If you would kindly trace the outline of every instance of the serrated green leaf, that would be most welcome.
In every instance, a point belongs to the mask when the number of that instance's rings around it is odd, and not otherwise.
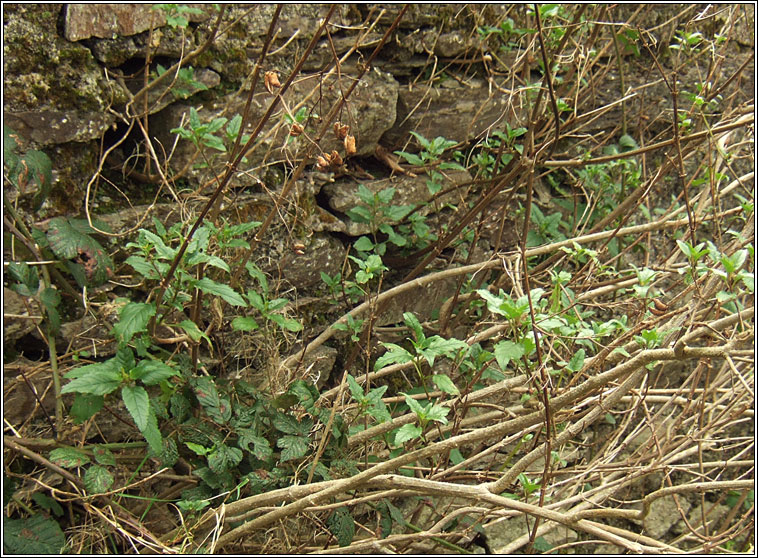
[[[119,339],[120,343],[125,344],[129,343],[135,334],[146,331],[147,325],[156,312],[155,303],[142,303],[130,302],[119,310],[119,321],[113,325],[113,329],[116,335]]]
[[[247,304],[242,296],[231,288],[230,286],[218,283],[206,277],[195,282],[195,286],[204,293],[207,294],[220,296],[224,301],[234,306],[246,307]]]
[[[363,252],[367,252],[371,251],[374,247],[373,243],[367,236],[361,236],[352,246],[357,250]]]
[[[86,470],[83,480],[85,488],[89,494],[98,494],[106,492],[112,486],[114,479],[110,472],[106,468],[99,465],[93,465]]]
[[[74,420],[75,424],[81,424],[93,416],[102,409],[104,403],[104,399],[102,395],[96,395],[77,393],[75,397],[74,402],[69,410],[69,414]]]
[[[196,342],[201,339],[205,339],[209,345],[211,344],[210,340],[206,334],[191,320],[184,320],[178,324],[192,340]]]
[[[260,460],[266,461],[271,457],[273,450],[270,446],[269,441],[260,436],[252,429],[239,429],[238,432],[239,436],[238,445],[243,449],[251,453]],[[250,444],[254,444],[252,450],[250,448]]]
[[[125,385],[122,389],[122,399],[127,409],[130,413],[140,431],[143,431],[147,426],[148,419],[150,408],[149,398],[147,393],[143,387],[139,386],[133,386]]]
[[[448,407],[443,407],[439,405],[433,405],[426,412],[426,419],[430,421],[434,421],[438,422],[442,424],[447,424],[448,421],[446,417],[450,410]]]
[[[39,275],[36,269],[30,266],[25,262],[9,262],[7,268],[6,268],[10,277],[19,282],[25,287],[25,292],[19,294],[26,296],[32,296],[36,294],[39,288]]]
[[[501,370],[505,371],[508,364],[511,360],[519,360],[524,354],[524,349],[523,345],[508,340],[504,340],[496,344],[494,348],[494,354],[499,366]]]
[[[50,452],[50,461],[59,466],[65,468],[73,468],[88,464],[91,462],[90,458],[85,454],[73,448],[67,447],[62,448],[56,448]]]
[[[355,523],[347,507],[343,506],[336,509],[334,513],[327,519],[327,526],[336,539],[340,547],[344,547],[350,545],[355,534]]]
[[[282,328],[292,332],[297,332],[302,330],[303,326],[297,320],[285,317],[279,314],[267,314],[268,318]]]
[[[180,374],[178,370],[169,366],[163,362],[157,360],[147,359],[143,359],[132,370],[130,374],[132,378],[140,380],[145,385],[156,385],[165,380],[175,375]]]
[[[148,413],[146,427],[141,431],[149,445],[151,452],[157,457],[163,452],[163,439],[157,425],[157,419],[151,407]]]
[[[581,370],[584,364],[585,356],[585,350],[581,347],[574,355],[570,360],[567,366],[572,372],[577,372]]]
[[[59,524],[54,519],[46,518],[42,513],[25,519],[14,519],[4,518],[3,523],[4,532],[3,549],[4,553],[9,554],[38,555],[60,554],[66,542],[65,536]]]
[[[238,316],[233,319],[232,324],[232,328],[236,331],[253,331],[258,329],[259,327],[258,323],[251,317]]]
[[[105,395],[114,391],[118,388],[122,381],[121,372],[112,365],[105,365],[108,363],[102,363],[85,366],[76,370],[81,375],[62,387],[61,393],[85,393],[93,395]]]
[[[116,462],[115,458],[110,450],[106,447],[100,446],[98,445],[93,448],[93,454],[96,461],[101,465],[115,466]]]
[[[243,455],[241,450],[237,448],[227,446],[226,444],[220,444],[208,457],[208,467],[214,472],[220,474],[236,466],[241,462]]]
[[[409,423],[402,426],[396,432],[394,441],[395,445],[401,445],[407,441],[420,437],[422,433],[422,429],[416,424]]]
[[[282,448],[281,457],[281,461],[284,462],[295,459],[300,459],[307,453],[309,444],[309,439],[303,436],[289,435],[285,435],[277,440],[277,447]]]
[[[59,217],[51,220],[48,227],[47,239],[50,247],[57,257],[71,261],[66,262],[69,269],[78,270],[79,282],[83,285],[98,286],[106,281],[114,268],[113,262],[104,249],[95,239],[90,236],[94,231],[85,220],[68,219]]]
[[[460,392],[451,379],[447,375],[441,374],[434,374],[432,378],[433,383],[442,391],[451,395],[459,395]]]
[[[281,432],[286,434],[306,436],[309,434],[312,423],[310,420],[304,419],[303,422],[299,422],[295,417],[282,413],[277,413],[274,417],[272,421],[274,427]],[[291,397],[292,397],[292,394],[287,394]],[[295,396],[295,402],[298,400]]]
[[[383,345],[390,350],[389,351],[377,359],[374,368],[378,370],[389,364],[411,362],[413,359],[413,355],[405,349],[393,343],[383,343]]]

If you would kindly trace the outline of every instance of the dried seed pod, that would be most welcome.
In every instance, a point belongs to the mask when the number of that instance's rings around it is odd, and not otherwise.
[[[330,162],[328,159],[329,156],[325,154],[325,156],[318,156],[317,159],[317,168],[320,170],[325,171],[329,168],[330,164]]]
[[[353,155],[357,152],[356,147],[356,142],[355,137],[351,135],[347,135],[344,139],[344,144],[347,156]]]
[[[274,89],[281,87],[277,73],[273,71],[267,71],[264,75],[264,84],[267,90],[271,93],[273,93]]]
[[[295,137],[296,137],[302,134],[304,130],[302,126],[303,125],[301,125],[297,123],[293,123],[290,129],[289,135]]]
[[[343,165],[343,160],[337,151],[332,151],[330,159],[331,165],[336,168],[337,168]]]
[[[657,316],[664,315],[669,309],[667,305],[657,299],[653,299],[653,307],[650,308],[651,313]]]
[[[337,121],[335,122],[333,127],[335,135],[338,139],[343,139],[347,136],[349,129],[349,125],[344,125]]]

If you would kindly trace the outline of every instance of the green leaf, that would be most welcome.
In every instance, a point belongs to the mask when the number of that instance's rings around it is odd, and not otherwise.
[[[207,448],[199,444],[192,442],[187,441],[185,444],[187,447],[197,455],[202,457],[208,454],[213,448]]]
[[[144,387],[127,385],[122,388],[122,399],[127,409],[130,413],[140,431],[142,431],[147,427],[147,423],[150,410],[150,404],[148,395]]]
[[[432,376],[433,383],[442,391],[451,395],[459,395],[460,392],[451,379],[447,375],[441,374],[436,374]]]
[[[67,262],[70,268],[77,270],[79,275],[87,285],[98,286],[106,281],[114,268],[114,264],[102,246],[90,236],[94,231],[85,220],[70,219],[58,217],[49,222],[47,237],[50,247],[57,257],[67,260],[73,260]],[[98,227],[103,228],[102,224],[98,223]]]
[[[395,151],[394,154],[404,158],[409,164],[416,166],[424,166],[424,161],[418,156],[414,154],[402,151]]]
[[[106,468],[99,465],[93,465],[87,469],[83,479],[85,488],[89,494],[98,494],[106,492],[112,486],[114,479],[110,472]]]
[[[585,357],[585,350],[581,347],[574,355],[570,360],[567,366],[570,371],[574,372],[579,372],[583,368]]]
[[[521,344],[506,340],[498,342],[494,347],[494,354],[499,366],[501,370],[505,371],[508,364],[511,360],[519,360],[524,354],[524,346]]]
[[[81,424],[93,416],[102,409],[104,403],[104,399],[102,395],[96,395],[77,393],[73,403],[69,411],[70,416],[74,419],[75,424]]]
[[[401,445],[410,440],[420,437],[422,433],[422,429],[418,425],[409,423],[404,425],[398,429],[395,435],[394,444],[397,445]]]
[[[211,378],[207,377],[199,377],[194,380],[194,388],[197,399],[206,410],[211,418],[217,422],[222,423],[226,423],[231,417],[231,406],[228,400],[219,396],[217,389]]]
[[[242,460],[243,455],[240,449],[228,446],[222,443],[208,457],[208,467],[214,472],[220,474],[238,465]]]
[[[246,307],[247,304],[241,295],[234,291],[230,286],[218,283],[206,277],[195,282],[195,286],[205,294],[216,295],[221,297],[226,302],[234,306],[239,306]]]
[[[355,534],[355,526],[354,521],[347,507],[343,506],[336,509],[334,513],[327,519],[327,525],[329,530],[336,539],[340,547],[344,547],[350,545]]]
[[[135,334],[147,331],[147,326],[150,320],[156,313],[155,303],[144,303],[128,302],[119,312],[119,322],[113,325],[113,329],[121,344],[128,344]]]
[[[285,317],[279,314],[267,314],[266,317],[275,323],[282,328],[292,332],[297,332],[302,330],[303,326],[297,320]]]
[[[122,376],[119,369],[114,364],[113,359],[102,363],[89,365],[78,368],[73,371],[78,377],[62,387],[61,393],[85,393],[93,395],[105,395],[114,391],[118,388],[122,381]],[[69,377],[70,373],[65,376]]]
[[[206,334],[191,320],[184,320],[178,324],[192,340],[196,342],[201,339],[205,339],[209,345],[211,344],[210,340]]]
[[[309,439],[303,436],[289,435],[285,435],[277,440],[277,447],[282,448],[281,457],[281,461],[285,462],[290,460],[302,458],[308,451]]]
[[[261,461],[267,461],[271,456],[273,452],[268,440],[256,434],[254,430],[250,429],[238,429],[239,436],[238,443],[239,447],[248,451]],[[250,449],[250,444],[253,444],[253,450]]]
[[[432,405],[426,414],[426,419],[431,421],[435,421],[440,423],[444,425],[448,423],[448,421],[446,417],[450,410],[449,408],[437,405]]]
[[[413,413],[420,417],[425,417],[425,411],[419,402],[410,395],[402,392],[400,393],[404,395],[405,401]]]
[[[169,366],[163,362],[156,360],[142,359],[135,368],[133,368],[130,374],[132,378],[140,380],[144,385],[156,385],[165,380],[180,373],[178,370]]]
[[[378,370],[389,364],[411,362],[413,359],[413,355],[405,349],[395,344],[382,342],[382,343],[389,351],[377,359],[374,368]]]
[[[82,466],[90,463],[91,461],[87,455],[80,451],[70,447],[65,447],[63,448],[57,448],[51,451],[49,457],[51,462],[59,466],[67,469]]]
[[[259,327],[258,323],[251,317],[238,316],[233,319],[232,324],[232,328],[236,331],[253,331],[258,329]]]
[[[411,312],[403,312],[403,318],[406,325],[413,330],[414,333],[417,340],[423,340],[425,337],[423,333],[422,327],[417,317]]]
[[[115,466],[116,464],[116,460],[111,451],[107,447],[99,446],[95,446],[93,449],[93,454],[97,463],[102,465]]]
[[[147,419],[146,427],[141,431],[149,445],[152,452],[157,456],[161,455],[163,451],[163,439],[157,425],[157,419],[152,408],[150,408]]]
[[[7,268],[9,276],[15,280],[20,282],[25,288],[24,292],[16,291],[25,296],[34,296],[37,292],[39,288],[39,275],[36,269],[26,264],[26,262],[9,262]]]
[[[358,251],[364,252],[368,252],[372,250],[374,246],[373,242],[366,236],[361,236],[352,246]]]
[[[5,554],[42,555],[60,555],[66,542],[65,536],[59,524],[53,519],[47,518],[40,513],[29,518],[23,519],[17,519],[3,518],[4,533],[3,550]]]

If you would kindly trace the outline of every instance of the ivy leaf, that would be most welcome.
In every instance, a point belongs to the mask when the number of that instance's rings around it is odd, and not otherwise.
[[[281,461],[283,462],[303,457],[308,451],[309,440],[307,437],[292,435],[285,435],[277,440],[277,446],[282,448],[281,457]]]
[[[122,399],[127,409],[130,413],[140,431],[143,431],[147,426],[148,419],[150,408],[150,404],[148,395],[145,389],[140,386],[131,386],[127,385],[122,388]]]
[[[89,494],[98,494],[106,492],[112,485],[114,481],[114,478],[106,468],[99,465],[93,465],[87,469],[83,479],[85,488]]]
[[[340,547],[344,547],[350,545],[355,534],[355,525],[354,520],[346,505],[336,509],[334,513],[328,518],[327,523],[329,530],[336,539]]]
[[[137,333],[146,331],[147,325],[151,318],[155,315],[156,311],[154,303],[139,303],[131,302],[122,307],[119,313],[119,322],[113,325],[113,329],[121,344],[128,344],[132,337]]]
[[[216,295],[221,297],[226,302],[234,306],[239,306],[246,307],[247,305],[245,301],[241,295],[235,291],[230,286],[218,283],[206,277],[195,282],[195,286],[205,294]]]
[[[67,447],[62,448],[56,448],[50,452],[50,461],[59,466],[67,469],[82,466],[90,463],[91,461],[87,455],[73,448]]]

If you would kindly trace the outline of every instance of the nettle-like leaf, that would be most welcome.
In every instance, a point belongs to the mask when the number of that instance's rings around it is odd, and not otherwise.
[[[404,442],[420,437],[422,433],[422,428],[415,424],[405,424],[396,431],[394,442],[395,445],[402,445]]]
[[[147,421],[144,429],[140,429],[142,433],[149,445],[151,451],[154,456],[160,456],[163,451],[163,438],[158,428],[156,416],[151,406],[148,411]]]
[[[350,545],[355,534],[355,525],[354,520],[347,507],[343,506],[336,509],[334,513],[327,519],[327,525],[330,531],[337,540],[340,547],[344,547]]]
[[[204,294],[215,295],[219,296],[226,302],[234,306],[239,306],[246,307],[247,304],[242,296],[229,286],[214,281],[206,277],[194,282],[194,286],[201,290]]]
[[[101,410],[104,404],[104,399],[102,395],[96,395],[77,393],[74,402],[69,410],[69,414],[74,420],[75,424],[81,424],[92,417]]]
[[[414,357],[409,351],[393,343],[387,343],[383,342],[383,345],[389,350],[383,355],[376,360],[374,370],[378,370],[390,364],[411,362]]]
[[[507,340],[498,342],[494,347],[494,354],[500,369],[504,371],[511,360],[519,360],[525,353],[523,344]]]
[[[179,375],[179,371],[160,361],[156,360],[144,359],[139,362],[130,372],[130,376],[134,379],[140,380],[145,385],[156,385],[165,380],[175,375]]]
[[[122,388],[122,399],[127,409],[130,413],[140,431],[143,431],[147,426],[150,409],[150,404],[148,395],[145,389],[140,386],[129,386],[127,385]]]
[[[110,450],[106,447],[100,446],[95,446],[93,449],[93,454],[97,462],[102,465],[115,466],[116,464],[116,460],[114,456]]]
[[[143,303],[129,302],[119,310],[119,322],[113,325],[113,329],[121,344],[127,344],[135,334],[146,331],[147,326],[150,320],[156,313],[155,303]]]
[[[50,247],[57,257],[67,260],[67,267],[81,285],[96,286],[100,285],[107,281],[112,272],[114,265],[110,257],[100,243],[90,236],[94,231],[85,220],[58,217],[50,220],[47,236]],[[107,226],[102,223],[97,223],[98,227],[105,230]]]
[[[111,359],[103,363],[98,363],[84,366],[76,369],[66,374],[65,378],[75,378],[61,389],[61,393],[82,393],[94,395],[105,395],[114,391],[118,388],[122,381],[121,367],[115,359]]]
[[[84,453],[71,447],[65,447],[63,448],[56,448],[50,452],[50,461],[59,466],[65,468],[70,468],[79,467],[90,463],[91,461],[89,457]]]
[[[442,391],[451,395],[459,395],[460,392],[451,379],[447,375],[441,374],[434,374],[432,378],[433,383]]]

